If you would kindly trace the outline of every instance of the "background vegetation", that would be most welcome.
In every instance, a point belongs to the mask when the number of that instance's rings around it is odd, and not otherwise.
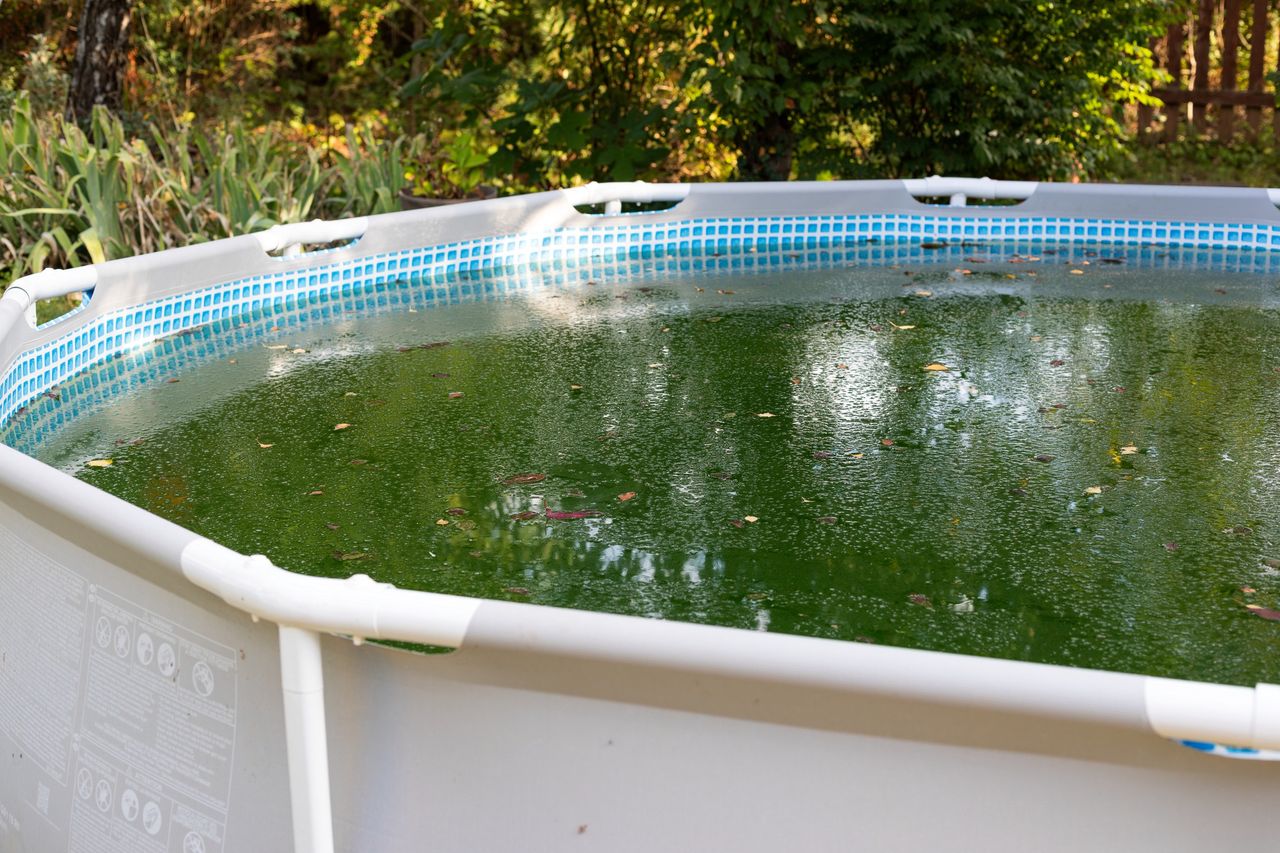
[[[79,124],[63,118],[83,0],[6,0],[0,11],[0,282],[50,265],[67,266],[268,227],[274,222],[391,211],[404,184],[427,196],[461,197],[485,184],[505,193],[607,180],[826,179],[960,173],[1012,178],[1185,178],[1185,163],[1199,164],[1204,179],[1228,179],[1201,141],[1151,152],[1132,146],[1123,116],[1161,81],[1147,44],[1186,3],[1088,0],[1025,3],[1018,0],[583,0],[161,0],[133,4],[121,105]],[[1267,175],[1276,157],[1256,145],[1232,168],[1250,180]]]

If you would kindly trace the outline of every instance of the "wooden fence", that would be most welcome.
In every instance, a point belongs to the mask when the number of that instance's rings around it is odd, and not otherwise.
[[[1185,130],[1184,121],[1203,134],[1212,129],[1220,139],[1229,140],[1242,131],[1255,138],[1266,130],[1280,139],[1280,111],[1276,110],[1275,84],[1267,77],[1280,71],[1280,45],[1276,45],[1272,22],[1280,23],[1280,12],[1272,8],[1275,0],[1196,0],[1189,5],[1185,21],[1169,26],[1164,38],[1153,40],[1152,48],[1158,63],[1168,71],[1173,81],[1153,93],[1165,103],[1162,108],[1140,107],[1135,111],[1139,137],[1150,142],[1176,140]],[[1241,52],[1247,55],[1247,77],[1242,72]]]

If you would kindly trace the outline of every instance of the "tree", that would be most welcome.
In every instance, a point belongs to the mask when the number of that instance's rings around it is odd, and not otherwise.
[[[120,109],[122,101],[123,79],[126,66],[133,0],[86,0],[79,27],[66,112],[68,119],[84,125],[90,120],[94,106],[102,105],[115,113]]]

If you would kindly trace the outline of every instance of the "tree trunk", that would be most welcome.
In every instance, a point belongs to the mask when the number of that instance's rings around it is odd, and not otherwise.
[[[132,0],[86,0],[79,27],[66,113],[68,119],[84,125],[90,120],[94,106],[101,104],[111,111],[118,111],[121,105],[123,80],[126,64]]]
[[[789,179],[797,139],[790,112],[770,114],[757,124],[747,130],[738,143],[737,177],[749,181],[785,181]]]

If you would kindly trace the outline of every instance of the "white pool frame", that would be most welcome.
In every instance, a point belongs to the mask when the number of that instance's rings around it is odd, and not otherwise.
[[[0,449],[0,850],[398,851],[599,850],[1206,850],[1256,842],[1280,788],[1280,686],[1236,687],[763,633],[400,590],[359,575],[343,581],[297,575],[228,549],[2,445]],[[610,184],[358,219],[279,226],[266,232],[18,280],[0,298],[0,418],[20,418],[31,400],[114,355],[199,324],[416,275],[438,282],[441,298],[502,296],[465,275],[492,268],[579,271],[651,257],[657,270],[768,265],[783,253],[823,257],[850,244],[911,253],[925,240],[1041,241],[1132,249],[1191,247],[1262,272],[1280,268],[1280,190],[1052,184],[932,178],[915,181],[677,185]],[[35,300],[91,289],[85,308],[37,329],[31,322]],[[369,638],[454,647],[451,654],[420,655],[365,641]],[[676,201],[669,210],[623,214],[623,202]],[[1015,206],[967,206],[968,199],[1020,199]],[[341,248],[305,253],[302,246],[351,239]]]

